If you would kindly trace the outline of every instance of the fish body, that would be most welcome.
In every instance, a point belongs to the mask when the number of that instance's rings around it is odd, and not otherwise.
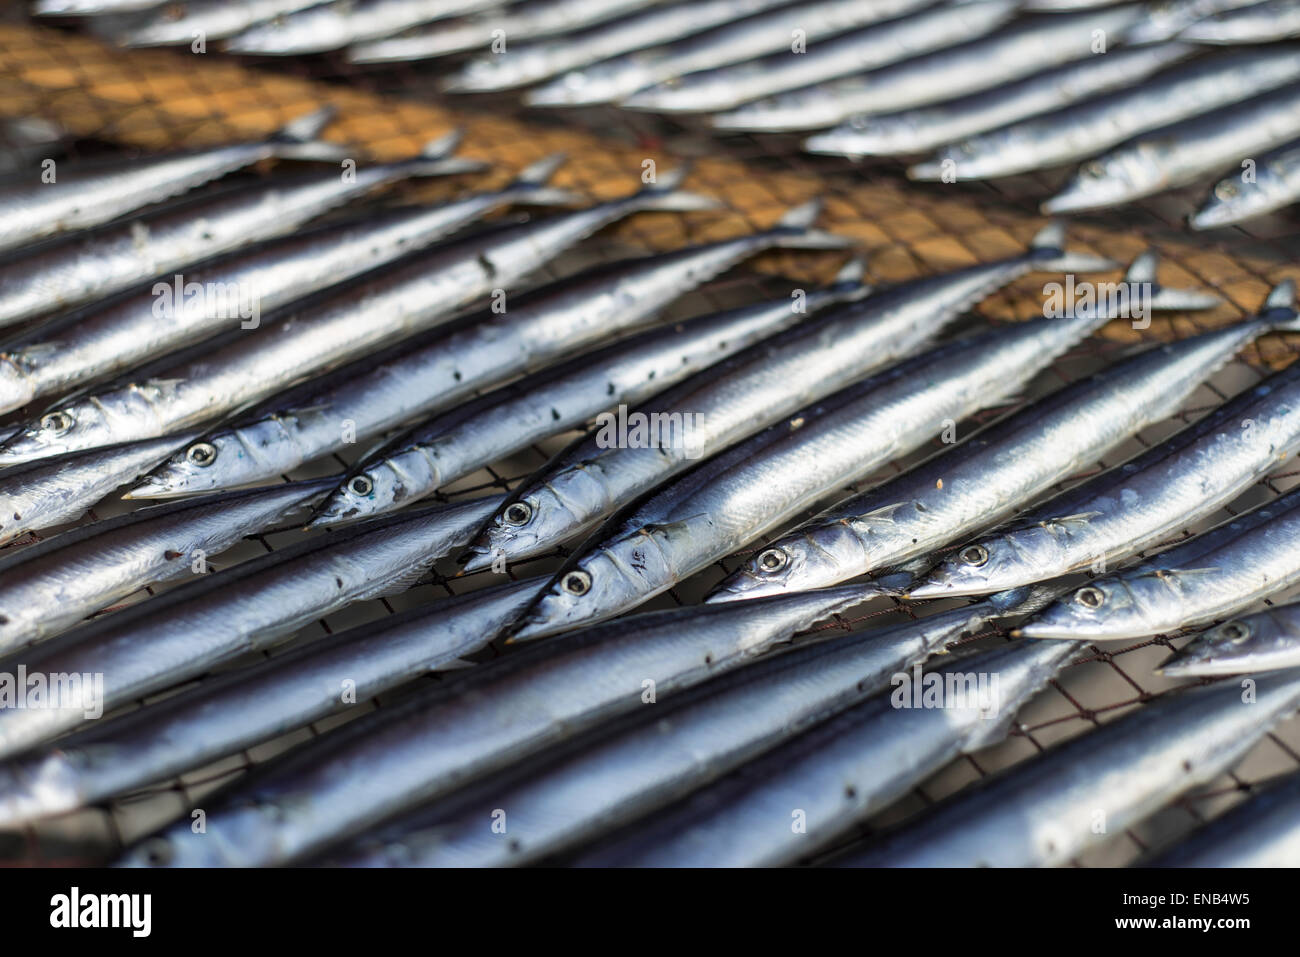
[[[703,425],[696,448],[712,455],[890,363],[918,351],[956,316],[994,290],[1031,271],[1065,265],[1081,271],[1105,267],[1101,261],[1062,251],[1063,235],[1055,224],[1041,234],[1028,254],[912,282],[882,292],[777,336],[645,403],[644,415],[692,415]],[[556,457],[514,491],[504,511],[487,526],[463,559],[470,570],[486,567],[502,556],[511,560],[536,554],[585,530],[635,498],[684,470],[692,461],[684,447],[605,448],[593,432]]]
[[[653,681],[654,696],[675,695],[716,675],[739,668],[838,613],[848,611],[874,594],[852,587],[724,610],[686,608],[646,613],[567,636],[563,641],[532,646],[461,675],[447,684],[358,721],[272,768],[268,766],[234,793],[213,833],[256,836],[256,841],[193,841],[178,825],[161,834],[166,861],[181,867],[206,863],[282,863],[307,856],[398,811],[442,795],[543,748],[645,706],[646,680]],[[153,842],[127,854],[127,863],[149,862],[157,846]],[[293,810],[281,817],[260,813],[258,809],[279,806]],[[365,780],[385,786],[362,787],[363,779],[340,768],[360,770]]]
[[[341,160],[349,154],[342,145],[320,142],[316,136],[333,119],[333,110],[322,109],[298,118],[275,135],[263,141],[87,165],[57,170],[55,182],[18,182],[0,189],[0,250],[11,249],[55,234],[104,224],[150,204],[170,198],[237,170],[272,157]]]
[[[1258,44],[1293,38],[1300,36],[1300,10],[1292,0],[1264,0],[1264,2],[1241,6],[1198,20],[1180,31],[1177,37],[1194,42],[1210,44]]]
[[[1085,164],[1063,191],[1042,204],[1043,211],[1052,213],[1102,208],[1123,204],[1166,190],[1189,184],[1238,164],[1243,158],[1259,155],[1300,136],[1300,84],[1293,84],[1149,133]]]
[[[640,328],[682,293],[726,269],[738,258],[784,237],[796,240],[803,232],[779,225],[775,231],[621,263],[546,287],[501,315],[482,316],[461,329],[403,345],[386,356],[373,356],[340,371],[336,380],[255,414],[205,437],[198,453],[188,449],[169,460],[131,492],[132,497],[164,497],[268,480],[342,445],[341,422],[351,422],[357,439],[377,434],[425,411],[436,411],[510,375],[531,371],[606,337]],[[724,327],[778,329],[800,317],[786,301],[742,307],[717,320]],[[861,284],[858,263],[826,289],[809,291],[804,300],[809,313],[864,296],[869,288]]]
[[[1007,0],[986,0],[953,6],[940,6],[839,36],[824,38],[800,51],[785,50],[753,61],[703,70],[640,90],[621,100],[622,107],[657,112],[715,112],[732,109],[748,101],[856,73],[873,70],[989,33],[1013,17],[1018,3]],[[768,37],[788,40],[790,32],[766,27]],[[781,11],[799,23],[796,12]]]
[[[25,667],[27,674],[68,675],[103,674],[103,699],[93,702],[85,685],[52,684],[43,709],[0,709],[0,756],[18,753],[82,724],[92,706],[108,710],[191,678],[242,654],[270,646],[313,621],[354,602],[405,590],[414,584],[448,549],[460,543],[497,501],[492,497],[422,510],[311,540],[217,572],[121,611],[86,624],[54,640],[6,657],[0,664],[6,670]]]
[[[1200,828],[1168,850],[1142,862],[1141,867],[1224,868],[1300,867],[1300,775],[1293,773],[1268,783],[1257,793]]]
[[[1146,80],[1153,73],[1193,53],[1192,45],[1172,42],[1148,47],[1119,48],[1102,57],[1096,57],[1068,64],[1034,76],[946,102],[895,113],[858,115],[836,128],[812,136],[804,142],[805,151],[852,156],[909,154],[932,150],[990,130],[1002,128],[1034,116],[1060,110],[1086,99]],[[962,167],[959,159],[955,168],[960,175]]]
[[[317,4],[248,27],[226,41],[224,48],[227,52],[258,55],[285,56],[319,53],[342,48],[350,44],[385,37],[429,21],[472,13],[495,6],[500,0],[347,0],[343,2]]]
[[[1117,37],[1144,15],[1142,5],[1126,5],[1105,9],[1038,18],[1011,26],[992,35],[864,73],[757,100],[732,112],[716,114],[711,123],[718,129],[766,131],[801,130],[830,127],[858,113],[890,113],[952,99],[955,90],[967,94],[996,87],[1065,63],[1093,56],[1099,34]]]
[[[1171,693],[965,789],[862,851],[842,858],[843,866],[925,867],[1060,866],[1109,835],[1121,833],[1192,789],[1207,784],[1236,764],[1272,726],[1292,715],[1300,703],[1300,673],[1293,671],[1258,678],[1254,698],[1247,701],[1239,684],[1227,682]],[[1105,828],[1097,828],[1098,811],[1105,815]]]
[[[70,811],[155,783],[347,709],[424,674],[457,665],[463,656],[482,649],[519,608],[536,583],[512,582],[421,606],[380,621],[337,633],[269,660],[214,677],[193,692],[173,697],[62,738],[56,746],[34,751],[0,767],[0,820],[5,827]]]
[[[319,4],[322,0],[244,0],[235,4],[225,0],[188,0],[184,4],[168,5],[126,23],[110,32],[119,44],[135,47],[192,44],[199,35],[206,40],[225,39],[264,21],[273,20]]]
[[[364,278],[250,333],[237,330],[194,359],[158,371],[154,376],[67,401],[0,446],[0,463],[9,464],[70,450],[164,434],[210,420],[263,399],[317,373],[357,357],[379,345],[446,322],[461,309],[499,289],[506,289],[607,224],[639,211],[655,209],[700,208],[701,199],[676,189],[676,178],[626,198],[435,247]]]
[[[1174,38],[1185,28],[1196,22],[1212,15],[1259,2],[1259,0],[1175,0],[1149,9],[1147,17],[1129,30],[1124,37],[1126,43],[1135,44],[1158,42]]]
[[[1300,200],[1300,141],[1278,149],[1260,158],[1257,163],[1243,164],[1242,170],[1225,177],[1215,185],[1202,208],[1190,217],[1189,222],[1194,229],[1203,230],[1236,224],[1289,206]],[[1251,176],[1244,173],[1249,168]]]
[[[1213,513],[1300,450],[1300,367],[1281,372],[1130,463],[1105,473],[1015,518],[1013,526],[958,550],[909,595],[916,598],[950,597],[1001,590],[1065,575],[1088,567],[1111,565],[1167,540],[1179,530]]]
[[[1085,160],[1138,135],[1254,96],[1300,79],[1300,51],[1285,48],[1251,53],[1236,51],[1198,60],[1161,74],[1146,82],[999,129],[972,136],[941,149],[932,160],[914,165],[908,172],[913,179],[940,180],[946,167],[959,179],[993,178]],[[1137,48],[1105,55],[1098,60],[1109,61],[1113,55],[1148,56],[1160,48]]]
[[[332,486],[328,479],[215,496],[140,511],[64,533],[0,559],[0,655],[54,636],[146,585],[194,573],[195,564],[270,526]]]

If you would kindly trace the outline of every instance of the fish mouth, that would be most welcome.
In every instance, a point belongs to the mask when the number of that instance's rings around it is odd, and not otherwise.
[[[126,500],[174,498],[193,493],[198,490],[181,489],[175,488],[159,477],[146,476],[143,480],[123,493],[121,497]]]
[[[1201,231],[1225,227],[1234,224],[1242,218],[1237,215],[1226,205],[1212,205],[1204,208],[1189,216],[1188,223],[1195,230]]]
[[[454,560],[463,567],[457,576],[485,570],[490,568],[493,562],[492,550],[482,545],[470,545]]]
[[[906,589],[902,597],[909,600],[918,599],[935,599],[949,597],[958,597],[972,592],[963,592],[958,586],[947,580],[932,577]]]

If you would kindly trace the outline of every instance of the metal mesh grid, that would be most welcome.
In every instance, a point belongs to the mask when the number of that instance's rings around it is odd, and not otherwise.
[[[445,101],[433,92],[433,82],[450,61],[371,68],[352,67],[340,55],[256,62],[167,51],[117,52],[71,30],[29,27],[15,22],[0,24],[0,116],[36,115],[56,119],[75,137],[69,156],[102,151],[107,143],[155,149],[259,135],[326,99],[339,105],[341,117],[327,136],[356,144],[376,159],[404,155],[452,125],[466,128],[464,155],[492,161],[494,172],[473,185],[500,183],[527,163],[559,149],[572,157],[557,181],[596,199],[633,189],[642,159],[654,158],[666,168],[686,156],[696,160],[689,187],[724,200],[723,214],[644,215],[612,228],[542,273],[549,280],[599,261],[734,235],[769,223],[786,207],[820,194],[826,201],[822,224],[858,239],[868,252],[872,280],[892,282],[1014,253],[1040,224],[1033,204],[1065,175],[1061,171],[984,184],[914,187],[901,178],[899,163],[858,163],[798,154],[794,138],[770,136],[707,137],[691,125],[605,109],[553,112],[521,111],[514,97],[491,95]],[[1270,285],[1296,271],[1293,214],[1283,213],[1209,238],[1186,234],[1181,220],[1202,196],[1199,187],[1079,221],[1071,227],[1071,244],[1125,260],[1151,245],[1161,254],[1164,282],[1215,289],[1227,302],[1214,312],[1157,318],[1141,333],[1117,322],[1055,363],[1018,403],[985,412],[983,421],[1098,368],[1140,340],[1181,338],[1232,322],[1259,304]],[[943,797],[981,775],[1006,767],[1178,685],[1150,672],[1174,645],[1161,638],[1084,655],[1020,714],[1020,726],[1005,743],[954,762],[860,830],[870,832]],[[189,808],[248,767],[438,678],[432,675],[349,711],[119,801],[0,836],[0,864],[100,862],[120,846]],[[1081,858],[1080,864],[1121,864],[1235,802],[1252,783],[1300,766],[1300,722],[1292,720],[1265,738],[1234,773]],[[666,315],[671,320],[787,293],[791,285],[828,280],[837,260],[825,255],[774,252],[685,298]],[[298,635],[295,645],[432,600],[493,583],[491,572],[450,580],[455,568],[441,562],[433,577],[400,596],[353,605]],[[1250,349],[1197,393],[1180,418],[1188,422],[1290,361],[1297,344],[1272,335]],[[485,468],[439,493],[448,500],[510,488],[573,436],[570,432]],[[1041,279],[1030,277],[981,303],[968,325],[1011,321],[1041,313]],[[301,539],[295,527],[255,536],[212,561],[214,571]],[[694,603],[737,564],[739,555],[708,569],[646,607]],[[1274,475],[1189,534],[1289,489],[1300,471]],[[883,600],[830,628],[862,628],[915,612]],[[1107,467],[1159,441],[1177,426],[1171,422],[1151,428],[1096,465]],[[511,566],[512,578],[544,573],[562,561],[563,551]],[[333,474],[351,463],[356,453],[324,459],[285,478]],[[404,199],[438,198],[457,189],[453,183],[428,183],[397,190]],[[90,512],[86,520],[128,512],[134,504],[111,497]],[[856,488],[898,472],[939,447],[935,443]],[[1001,641],[1006,635],[993,630],[971,641]],[[149,587],[122,604],[144,599],[156,591]]]

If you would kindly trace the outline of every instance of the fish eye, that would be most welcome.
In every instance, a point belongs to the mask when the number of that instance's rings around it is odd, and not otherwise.
[[[1099,608],[1105,603],[1106,597],[1104,592],[1100,589],[1092,586],[1088,586],[1080,589],[1075,594],[1075,601],[1081,605],[1090,608]]]
[[[1102,178],[1105,174],[1105,168],[1103,164],[1096,160],[1085,163],[1081,166],[1080,171],[1082,175],[1092,178]]]
[[[591,589],[592,583],[591,576],[584,571],[578,570],[569,571],[562,579],[561,586],[568,593],[578,596],[584,595]]]
[[[173,848],[171,842],[164,838],[155,838],[148,841],[143,845],[141,850],[147,864],[151,866],[165,866],[173,860]]]
[[[958,149],[965,155],[970,156],[974,155],[976,151],[975,146],[972,142],[964,141],[958,144]]]
[[[1220,634],[1226,639],[1233,642],[1241,642],[1249,638],[1252,634],[1252,630],[1249,624],[1241,621],[1230,621],[1220,626]]]
[[[1215,189],[1215,194],[1217,198],[1224,200],[1229,200],[1235,197],[1240,193],[1240,189],[1232,181],[1223,181],[1218,184]]]
[[[62,434],[70,430],[73,426],[75,421],[72,415],[65,411],[55,411],[47,414],[40,420],[40,426],[42,430],[58,434]]]
[[[352,494],[363,497],[369,495],[373,490],[374,484],[370,478],[364,475],[358,475],[350,480],[347,487]]]
[[[770,548],[761,553],[758,557],[757,562],[758,567],[764,572],[773,573],[779,572],[788,564],[789,558],[788,554],[781,548]]]
[[[506,524],[517,527],[527,524],[533,516],[533,508],[525,502],[516,502],[509,505],[504,511],[503,518]]]
[[[960,559],[964,564],[974,567],[981,567],[988,561],[989,557],[988,551],[984,546],[977,544],[973,544],[961,550],[960,554]]]
[[[196,443],[189,448],[186,453],[186,459],[192,464],[201,467],[210,466],[215,460],[217,456],[217,449],[209,443]]]

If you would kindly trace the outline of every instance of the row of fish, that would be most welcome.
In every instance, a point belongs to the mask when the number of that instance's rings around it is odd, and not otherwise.
[[[201,311],[147,320],[138,291],[55,318],[61,341],[84,343],[74,364],[38,394],[62,398],[0,443],[1,530],[10,539],[67,522],[127,484],[133,497],[189,496],[17,548],[0,563],[0,673],[102,677],[102,682],[52,682],[40,706],[0,708],[0,827],[67,813],[157,783],[409,684],[418,674],[457,672],[276,758],[205,803],[206,827],[196,834],[187,817],[127,851],[124,864],[518,864],[561,857],[577,863],[788,863],[843,845],[855,823],[904,793],[954,756],[997,742],[1013,730],[1015,713],[1083,652],[1088,640],[1126,639],[1229,620],[1166,667],[1212,660],[1215,673],[1272,668],[1247,709],[1234,682],[1171,695],[1142,709],[1153,725],[1105,727],[988,785],[1027,799],[1043,826],[1016,828],[1000,798],[930,814],[934,847],[886,838],[845,860],[923,863],[1061,863],[1099,839],[1080,809],[1102,807],[1124,827],[1230,767],[1300,701],[1284,608],[1267,619],[1231,617],[1300,581],[1296,492],[1246,513],[1171,550],[1122,561],[1174,538],[1275,470],[1300,444],[1296,372],[1282,371],[1146,453],[1034,508],[1046,518],[1019,521],[1019,512],[1147,427],[1179,413],[1199,386],[1259,336],[1297,329],[1290,284],[1270,294],[1258,317],[1125,357],[972,433],[963,424],[1006,407],[1038,374],[1120,314],[1111,304],[943,339],[943,331],[989,294],[1033,273],[1107,272],[1110,260],[1068,247],[1060,224],[1040,231],[1024,253],[872,291],[852,258],[825,287],[672,323],[655,323],[676,300],[757,253],[779,247],[841,251],[851,244],[816,227],[817,204],[788,210],[770,229],[625,261],[529,290],[529,276],[611,222],[647,211],[709,209],[712,203],[682,189],[683,170],[618,199],[445,238],[504,205],[578,205],[548,183],[559,159],[547,157],[505,187],[432,208],[385,213],[205,261],[211,277],[236,268],[289,274],[278,309],[251,328]],[[457,554],[469,572],[579,544],[555,574],[504,582],[240,665],[346,605],[408,589]],[[620,407],[694,426],[667,444],[613,441],[593,426],[510,492],[440,504],[434,500],[452,481]],[[1001,676],[1000,701],[970,707],[901,710],[889,701],[890,682],[954,643],[990,629],[1023,637],[930,671]],[[638,607],[723,557],[782,532],[701,606],[641,613]],[[1003,538],[1060,528],[1069,549],[1007,577],[959,581],[947,556],[964,567],[1002,569]],[[248,536],[304,521],[331,531],[204,576],[194,564]],[[862,627],[861,606],[883,596],[976,595],[973,604],[884,627]],[[1149,253],[1128,266],[1150,309],[1202,310],[1216,297],[1156,282],[1157,263]],[[786,531],[817,506],[959,425],[939,453]],[[378,442],[346,475],[276,484],[283,474],[363,439]],[[1080,796],[1069,768],[1147,761],[1136,780]],[[193,577],[166,593],[84,621],[147,585]],[[409,163],[467,172],[443,139]],[[1119,570],[1072,590],[1060,580],[1100,558]],[[504,635],[512,642],[498,661],[468,664]],[[974,843],[942,823],[959,815],[977,824]],[[338,256],[313,287],[306,260]],[[28,350],[35,357],[77,356],[71,345]],[[510,305],[470,311],[504,290]],[[791,808],[806,814],[807,830],[791,830]],[[121,707],[179,689],[126,715]]]

